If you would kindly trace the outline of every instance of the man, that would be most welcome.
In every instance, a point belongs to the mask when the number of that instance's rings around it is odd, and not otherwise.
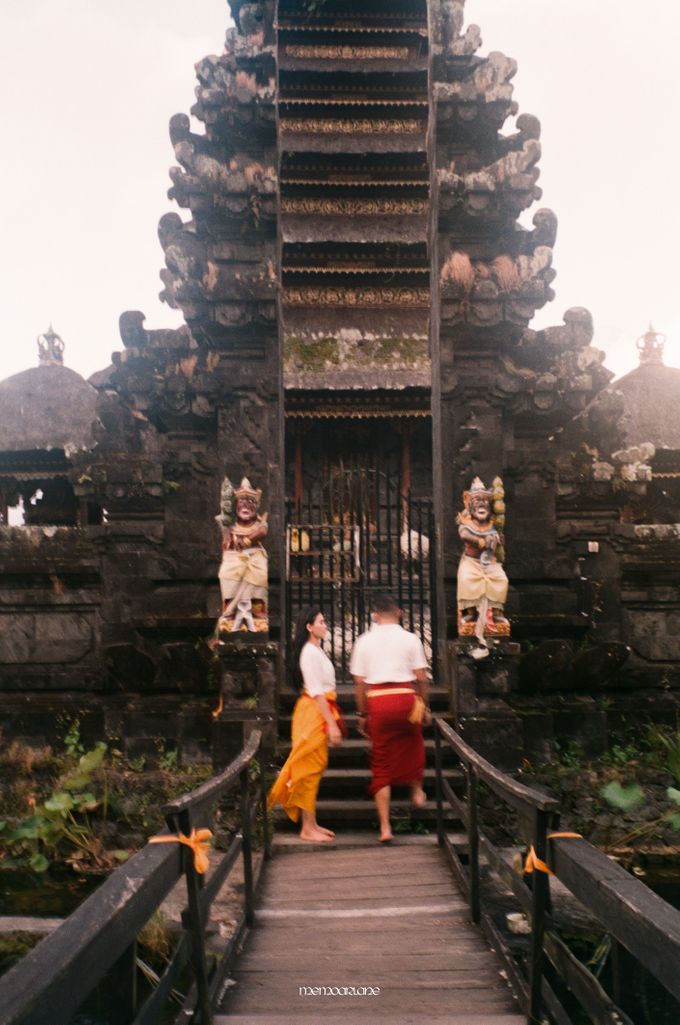
[[[421,808],[427,799],[422,786],[425,763],[425,752],[421,726],[431,723],[431,714],[427,704],[427,663],[423,647],[419,638],[400,627],[401,611],[394,596],[379,593],[373,600],[373,627],[357,639],[352,653],[350,670],[354,679],[360,733],[371,740],[371,792],[374,796],[380,825],[380,843],[391,842],[390,808],[391,786],[406,785],[410,787],[412,804]]]

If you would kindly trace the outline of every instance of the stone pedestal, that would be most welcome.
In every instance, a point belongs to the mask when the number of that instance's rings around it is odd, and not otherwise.
[[[520,645],[514,642],[500,641],[493,643],[487,657],[479,661],[472,657],[471,652],[478,645],[468,640],[456,640],[449,645],[449,659],[453,689],[453,707],[456,726],[465,741],[497,767],[508,770],[518,768],[523,755],[522,722],[510,705],[509,698],[517,686]]]
[[[221,771],[242,749],[244,743],[253,728],[262,729],[265,759],[267,763],[273,755],[276,741],[276,713],[278,694],[278,682],[281,677],[281,651],[279,645],[270,641],[253,639],[251,634],[247,640],[245,636],[238,636],[226,643],[220,644],[217,650],[220,678],[220,711],[214,718],[211,739],[211,754],[215,772]]]
[[[273,755],[276,733],[276,724],[273,716],[265,713],[261,714],[256,711],[247,709],[236,709],[232,711],[224,711],[213,721],[211,733],[211,753],[213,770],[215,774],[222,771],[240,754],[252,731],[258,729],[263,732],[264,756],[265,765],[269,763]]]

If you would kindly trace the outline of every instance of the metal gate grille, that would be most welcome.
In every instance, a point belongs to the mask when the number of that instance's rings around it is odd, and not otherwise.
[[[351,651],[354,641],[370,624],[371,595],[385,590],[395,595],[403,611],[403,626],[419,635],[434,672],[437,661],[432,659],[433,640],[437,635],[434,578],[433,574],[435,534],[431,499],[418,498],[402,490],[400,480],[375,469],[334,473],[316,495],[310,493],[303,503],[289,502],[286,544],[286,595],[290,645],[299,611],[307,605],[319,605],[330,627],[326,650],[333,661],[339,678],[348,677]]]

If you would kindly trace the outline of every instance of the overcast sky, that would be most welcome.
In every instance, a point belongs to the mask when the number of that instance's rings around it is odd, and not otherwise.
[[[142,309],[148,328],[177,325],[181,318],[158,301],[163,256],[156,233],[159,217],[174,207],[166,197],[173,156],[167,132],[169,117],[194,103],[194,63],[206,54],[221,52],[229,14],[224,0],[2,0],[0,43],[0,93],[3,102],[2,163],[3,226],[1,252],[2,316],[0,379],[37,363],[35,339],[51,321],[66,343],[66,363],[86,376],[110,363],[110,352],[121,347],[116,324],[123,309]],[[680,100],[677,49],[680,32],[680,4],[671,0],[525,0],[467,0],[467,21],[481,25],[484,53],[497,49],[519,60],[514,92],[521,111],[537,115],[542,122],[541,203],[558,214],[556,300],[536,317],[534,327],[559,322],[569,306],[588,306],[595,318],[596,344],[607,352],[607,364],[619,374],[637,365],[635,341],[650,321],[668,336],[666,361],[680,367],[680,306],[676,281],[680,267],[677,141]]]

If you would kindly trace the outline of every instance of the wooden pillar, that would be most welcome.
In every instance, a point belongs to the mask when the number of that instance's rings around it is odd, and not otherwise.
[[[437,101],[435,95],[435,69],[433,63],[434,46],[428,46],[428,120],[433,129],[428,132],[427,157],[430,176],[430,206],[428,222],[428,253],[430,264],[430,299],[429,342],[431,362],[432,489],[435,541],[431,562],[434,605],[441,612],[437,619],[438,635],[432,637],[433,660],[436,664],[438,679],[446,681],[447,664],[446,653],[446,622],[445,567],[443,535],[445,502],[444,497],[444,478],[449,490],[449,465],[444,471],[445,432],[443,425],[443,408],[446,404],[445,398],[451,384],[445,356],[443,360],[440,330],[439,208],[439,183],[437,165]],[[428,34],[431,41],[438,38],[438,5],[427,4]]]
[[[411,484],[411,429],[409,423],[404,423],[402,430],[402,496],[405,498],[410,490]]]
[[[301,514],[303,498],[303,472],[302,449],[302,430],[300,426],[296,424],[295,433],[295,454],[294,477],[294,501],[295,515],[298,522],[301,520]]]

